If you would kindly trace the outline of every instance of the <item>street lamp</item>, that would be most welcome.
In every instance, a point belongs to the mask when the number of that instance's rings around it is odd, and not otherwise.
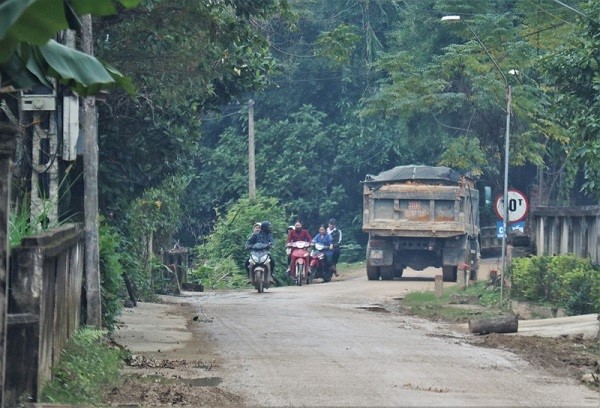
[[[473,35],[479,44],[483,49],[501,76],[505,84],[506,112],[505,152],[503,192],[503,223],[501,257],[501,263],[502,271],[500,287],[500,300],[503,301],[503,288],[504,277],[506,270],[507,229],[510,224],[508,217],[508,182],[509,160],[510,130],[511,103],[512,95],[512,90],[505,75],[485,46],[475,31],[465,22],[466,26]],[[441,21],[461,21],[460,15],[451,15],[441,17]],[[519,74],[515,69],[509,71],[510,74]]]

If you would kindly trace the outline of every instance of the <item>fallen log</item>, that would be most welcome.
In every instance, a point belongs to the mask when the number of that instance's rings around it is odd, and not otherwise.
[[[484,334],[495,333],[514,333],[518,331],[518,319],[516,315],[507,315],[490,318],[485,318],[474,320],[470,320],[468,325],[470,333]]]

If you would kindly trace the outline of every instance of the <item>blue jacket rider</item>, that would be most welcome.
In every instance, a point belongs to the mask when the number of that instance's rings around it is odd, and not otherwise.
[[[333,253],[333,241],[331,235],[327,233],[327,232],[324,226],[319,227],[319,232],[312,240],[313,243],[319,243],[325,245],[323,251],[325,255],[325,264],[324,266],[326,270],[331,264],[331,260]]]

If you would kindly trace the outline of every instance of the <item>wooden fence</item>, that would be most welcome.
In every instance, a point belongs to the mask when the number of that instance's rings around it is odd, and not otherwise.
[[[537,207],[532,211],[534,238],[537,255],[565,254],[570,253],[582,257],[589,257],[595,264],[600,264],[600,206],[585,206],[581,207]]]
[[[52,376],[51,370],[58,360],[67,341],[80,325],[82,298],[84,248],[84,232],[81,224],[68,224],[58,228],[24,240],[21,245],[11,251],[9,267],[5,373],[3,392],[3,407],[17,406],[17,401],[37,400],[42,387]]]

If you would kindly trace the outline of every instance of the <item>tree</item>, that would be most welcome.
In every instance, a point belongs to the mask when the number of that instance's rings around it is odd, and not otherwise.
[[[75,30],[80,28],[79,15],[91,14],[104,15],[116,13],[116,2],[130,8],[134,6],[141,0],[101,0],[92,2],[83,0],[76,0],[69,2],[62,0],[43,1],[39,0],[6,0],[0,6],[0,92],[10,92],[17,89],[28,89],[37,85],[52,86],[48,78],[54,78],[82,95],[95,94],[98,90],[119,85],[128,90],[133,91],[131,83],[117,71],[107,65],[103,65],[93,57],[62,45],[52,39],[55,34],[61,30],[69,28]]]
[[[205,113],[246,93],[266,86],[268,73],[273,69],[273,59],[269,56],[267,43],[261,28],[273,13],[285,13],[287,2],[278,0],[201,2],[188,0],[154,2],[144,9],[137,9],[100,21],[97,28],[100,39],[98,54],[112,61],[131,75],[139,90],[138,97],[129,98],[117,93],[109,95],[107,104],[100,106],[100,114],[103,119],[100,124],[101,176],[101,206],[104,212],[113,212],[118,220],[130,202],[141,195],[144,190],[158,186],[165,177],[193,175],[195,165],[203,160],[201,146],[207,144],[200,129],[200,122]]]
[[[591,0],[582,9],[585,16],[580,16],[575,32],[555,50],[542,59],[541,67],[545,80],[550,87],[545,89],[549,99],[548,109],[541,110],[537,113],[554,126],[547,129],[558,131],[564,137],[563,150],[566,156],[565,166],[570,172],[572,184],[578,168],[582,168],[584,180],[582,189],[600,200],[600,161],[600,122],[598,115],[600,104],[598,97],[598,83],[600,76],[600,1]]]

